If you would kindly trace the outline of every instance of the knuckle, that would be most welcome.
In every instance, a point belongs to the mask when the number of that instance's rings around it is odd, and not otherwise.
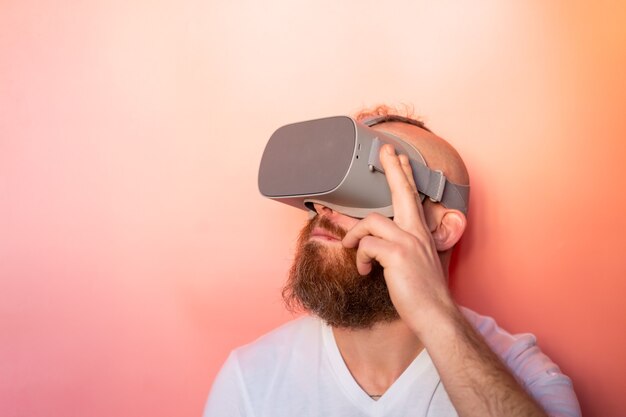
[[[377,212],[372,212],[367,215],[365,219],[368,223],[377,224],[381,222],[385,217],[381,214]]]
[[[363,246],[366,246],[370,244],[371,242],[371,238],[373,238],[369,235],[366,235],[361,239],[359,248],[362,249]]]
[[[419,242],[417,238],[413,235],[408,233],[406,233],[403,238],[403,248],[407,248],[412,251],[413,250],[419,246]]]
[[[397,264],[401,263],[404,259],[406,259],[411,256],[411,251],[406,248],[405,246],[401,245],[395,245],[392,247],[391,256],[391,260],[392,262]]]

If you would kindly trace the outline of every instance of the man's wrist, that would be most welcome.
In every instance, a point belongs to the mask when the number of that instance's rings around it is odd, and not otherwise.
[[[435,301],[423,306],[415,311],[409,319],[407,324],[426,347],[432,342],[436,342],[436,339],[449,337],[460,330],[459,329],[464,323],[464,317],[458,307],[449,294],[445,294]]]

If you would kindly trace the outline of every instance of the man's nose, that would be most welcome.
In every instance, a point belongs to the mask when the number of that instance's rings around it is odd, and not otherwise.
[[[314,203],[313,205],[315,210],[318,215],[322,215],[331,216],[336,213],[335,211],[330,208],[323,205],[322,204]]]
[[[313,206],[314,211],[316,212],[318,216],[322,216],[331,221],[335,225],[341,229],[345,231],[349,230],[357,223],[359,219],[350,217],[322,204],[314,203]]]

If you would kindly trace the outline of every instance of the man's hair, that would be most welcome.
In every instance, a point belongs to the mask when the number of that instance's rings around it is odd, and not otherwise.
[[[398,121],[414,125],[430,132],[432,132],[421,119],[414,117],[414,110],[412,106],[402,105],[401,108],[388,106],[383,104],[382,105],[378,105],[372,108],[365,108],[356,113],[354,117],[357,121],[362,122],[365,120],[375,118],[384,118],[380,123],[383,123],[387,121]],[[395,119],[400,116],[403,120]]]

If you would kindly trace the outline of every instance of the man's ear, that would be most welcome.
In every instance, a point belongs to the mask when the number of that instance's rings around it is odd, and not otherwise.
[[[459,211],[455,210],[446,210],[441,218],[440,222],[432,233],[436,248],[440,252],[444,252],[451,248],[459,241],[463,234],[466,227],[467,221],[465,215]]]

